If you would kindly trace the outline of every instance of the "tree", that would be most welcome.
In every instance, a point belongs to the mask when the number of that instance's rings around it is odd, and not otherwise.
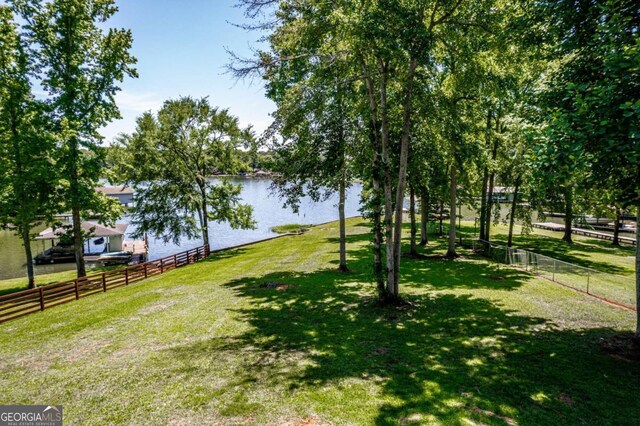
[[[0,225],[12,229],[22,240],[24,248],[29,288],[35,288],[35,280],[30,240],[32,228],[39,222],[50,222],[57,206],[55,202],[57,186],[55,164],[53,156],[54,140],[48,131],[44,105],[33,98],[29,79],[33,71],[33,64],[29,61],[27,48],[13,20],[13,13],[8,6],[0,5],[0,189]]]
[[[285,199],[287,204],[297,211],[301,197],[306,193],[315,201],[325,200],[333,193],[338,193],[339,232],[339,271],[348,272],[346,257],[346,230],[345,211],[346,191],[351,182],[350,154],[357,127],[353,114],[350,114],[347,102],[350,87],[339,84],[335,78],[324,81],[315,78],[278,92],[283,93],[282,98],[276,99],[278,107],[271,130],[276,131],[282,140],[277,137],[273,138],[275,156],[274,169],[278,174],[273,181],[273,188]]]
[[[122,182],[135,188],[135,206],[131,209],[132,222],[136,227],[136,237],[149,233],[178,244],[181,236],[185,235],[189,238],[202,237],[204,244],[210,244],[209,221],[228,222],[234,228],[251,229],[254,225],[251,206],[240,202],[241,186],[232,184],[224,179],[217,184],[209,178],[214,172],[235,173],[241,165],[237,155],[237,148],[251,142],[252,136],[250,129],[240,129],[237,118],[225,111],[211,106],[206,98],[198,99],[183,97],[176,100],[167,100],[155,118],[149,111],[138,118],[135,133],[122,136],[113,150],[113,161],[117,166],[117,174]]]
[[[59,142],[58,164],[62,177],[66,182],[64,197],[66,203],[65,207],[71,211],[73,224],[72,229],[78,277],[86,275],[83,251],[84,237],[81,226],[83,218],[91,215],[98,216],[99,221],[106,223],[114,221],[120,214],[118,202],[94,191],[102,174],[104,167],[104,152],[100,145],[102,138],[97,130],[120,116],[114,97],[119,88],[117,83],[122,82],[125,76],[137,77],[134,67],[136,60],[129,52],[132,42],[131,32],[123,29],[104,29],[104,23],[118,11],[113,0],[13,0],[13,4],[27,23],[25,29],[30,42],[34,47],[37,67],[40,71],[41,85],[49,93],[48,102]]]
[[[436,41],[444,41],[456,31],[464,33],[470,28],[483,26],[494,14],[494,2],[468,3],[455,0],[437,1],[397,1],[381,0],[362,3],[352,1],[328,2],[316,0],[301,3],[296,1],[241,0],[250,19],[262,16],[262,11],[269,10],[274,18],[256,24],[253,28],[268,29],[269,50],[257,52],[256,57],[248,60],[235,57],[236,66],[232,68],[237,76],[244,77],[257,72],[269,81],[280,73],[290,74],[291,81],[318,70],[305,67],[308,62],[319,63],[342,70],[339,74],[340,81],[358,81],[359,90],[353,91],[363,97],[358,101],[361,122],[371,142],[368,175],[362,177],[370,183],[371,194],[370,203],[373,219],[375,264],[382,261],[382,245],[385,245],[385,269],[381,275],[376,274],[380,298],[386,301],[397,301],[399,297],[399,281],[403,203],[407,187],[408,159],[412,141],[411,134],[417,119],[432,120],[432,117],[417,117],[415,96],[419,83],[418,77],[437,70],[433,58]],[[429,85],[419,88],[429,92]],[[279,48],[285,43],[286,49]]]
[[[630,0],[600,0],[584,1],[565,0],[555,2],[537,1],[541,19],[557,23],[552,32],[553,37],[551,56],[556,60],[552,83],[546,89],[547,111],[545,125],[552,131],[558,150],[583,168],[582,182],[586,188],[604,189],[615,197],[613,204],[623,208],[635,206],[640,217],[640,113],[640,48],[638,44],[638,33],[640,29],[640,15],[637,2]],[[636,232],[636,296],[638,311],[635,337],[640,340],[640,232]],[[554,156],[543,153],[551,161]]]

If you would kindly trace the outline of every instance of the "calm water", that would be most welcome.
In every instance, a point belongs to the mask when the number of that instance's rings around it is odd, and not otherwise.
[[[316,224],[338,219],[337,204],[337,195],[322,203],[315,203],[307,198],[302,200],[298,214],[282,207],[283,201],[272,195],[269,189],[271,181],[262,179],[232,179],[232,183],[240,183],[244,186],[241,195],[243,202],[253,205],[256,230],[235,230],[225,223],[210,223],[210,238],[212,249],[221,248],[254,241],[276,235],[269,229],[274,226],[291,223]],[[19,238],[7,231],[0,231],[0,279],[13,278],[27,275],[22,245]],[[155,259],[202,245],[202,239],[191,240],[183,239],[179,245],[167,243],[149,236],[149,259]],[[345,209],[347,217],[359,215],[361,184],[355,184],[348,191]],[[36,275],[75,269],[75,264],[56,264],[52,265],[36,265]],[[45,246],[42,241],[32,243],[34,255],[42,251]],[[126,214],[120,222],[128,224]],[[135,230],[130,226],[126,233],[129,234]],[[34,231],[41,231],[44,227]]]

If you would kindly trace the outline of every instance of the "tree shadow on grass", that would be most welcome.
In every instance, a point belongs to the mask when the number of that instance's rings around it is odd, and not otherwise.
[[[207,258],[203,259],[203,261],[208,262],[214,262],[223,259],[235,258],[242,255],[247,253],[250,249],[245,247],[241,247],[239,248],[229,249],[212,252]]]
[[[24,285],[7,288],[4,288],[0,289],[0,296],[2,296],[8,294],[26,290],[28,289],[28,287],[26,283],[27,279],[25,277],[25,283]]]
[[[428,286],[435,289],[462,288],[470,289],[485,288],[505,290],[514,290],[531,278],[531,275],[518,269],[506,267],[498,263],[482,261],[474,261],[475,256],[453,260],[435,257],[445,253],[447,241],[442,239],[433,240],[428,246],[418,246],[417,250],[420,256],[427,256],[422,258],[412,258],[404,255],[401,261],[401,287],[406,285],[410,287],[419,288]],[[371,259],[371,246],[362,243],[369,241],[370,236],[365,234],[347,236],[347,244],[348,266],[352,272],[351,280],[358,279],[364,282],[370,282],[374,280]],[[327,238],[328,243],[336,245],[339,240],[335,238]],[[339,252],[335,249],[336,259],[329,262],[337,266],[339,262],[337,258]],[[409,251],[407,241],[403,240],[403,252]],[[468,254],[464,249],[458,248],[462,254]]]
[[[640,366],[610,358],[597,350],[597,338],[615,333],[608,329],[580,331],[562,330],[544,319],[522,315],[488,300],[471,296],[424,292],[408,296],[412,306],[382,307],[376,304],[369,290],[363,290],[361,271],[346,275],[331,269],[311,273],[279,272],[256,278],[242,278],[224,284],[248,303],[231,310],[252,327],[238,336],[215,338],[174,348],[176,360],[188,359],[196,365],[207,365],[206,360],[224,358],[229,354],[243,353],[241,365],[234,365],[235,387],[281,389],[291,394],[306,393],[314,401],[321,401],[320,392],[335,392],[330,406],[344,404],[332,414],[348,421],[350,410],[376,409],[375,424],[441,424],[633,424],[640,409]],[[419,288],[418,277],[436,287],[443,285],[433,280],[433,270],[414,269],[403,267],[403,282]],[[256,404],[249,404],[241,393],[224,408],[230,413],[250,416],[260,409]],[[466,283],[453,281],[448,285],[467,287]],[[311,407],[327,415],[325,406]],[[508,279],[516,283],[525,278],[514,276]],[[482,271],[482,265],[474,264],[475,271]],[[353,398],[362,398],[352,408]],[[460,262],[449,263],[460,268]],[[270,289],[265,283],[276,283]]]

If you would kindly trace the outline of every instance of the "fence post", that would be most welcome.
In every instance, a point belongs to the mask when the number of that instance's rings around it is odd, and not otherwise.
[[[144,278],[146,279],[148,276],[147,265],[146,261],[144,264],[143,262]]]
[[[106,278],[105,273],[102,273],[102,278],[103,292],[105,292],[107,291],[106,282]]]
[[[160,273],[162,274],[164,271],[163,258],[161,258],[160,261]]]
[[[75,284],[75,296],[76,300],[79,300],[79,288],[78,279],[76,279],[74,280]]]
[[[173,257],[174,269],[178,267],[177,264],[177,254],[174,254]]]
[[[210,254],[210,249],[209,244],[205,244],[205,257],[208,257]]]
[[[45,310],[44,298],[43,291],[43,287],[39,287],[40,308],[42,312],[43,311]]]
[[[129,276],[128,271],[129,271],[128,267],[126,267],[124,273],[125,271],[125,285],[128,285],[129,283]]]

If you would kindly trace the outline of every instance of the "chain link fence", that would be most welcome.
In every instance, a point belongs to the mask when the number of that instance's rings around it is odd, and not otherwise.
[[[526,250],[514,248],[477,239],[473,234],[458,234],[458,243],[498,262],[508,264],[559,283],[585,293],[632,309],[636,307],[635,292],[635,278],[606,273],[576,265]]]

